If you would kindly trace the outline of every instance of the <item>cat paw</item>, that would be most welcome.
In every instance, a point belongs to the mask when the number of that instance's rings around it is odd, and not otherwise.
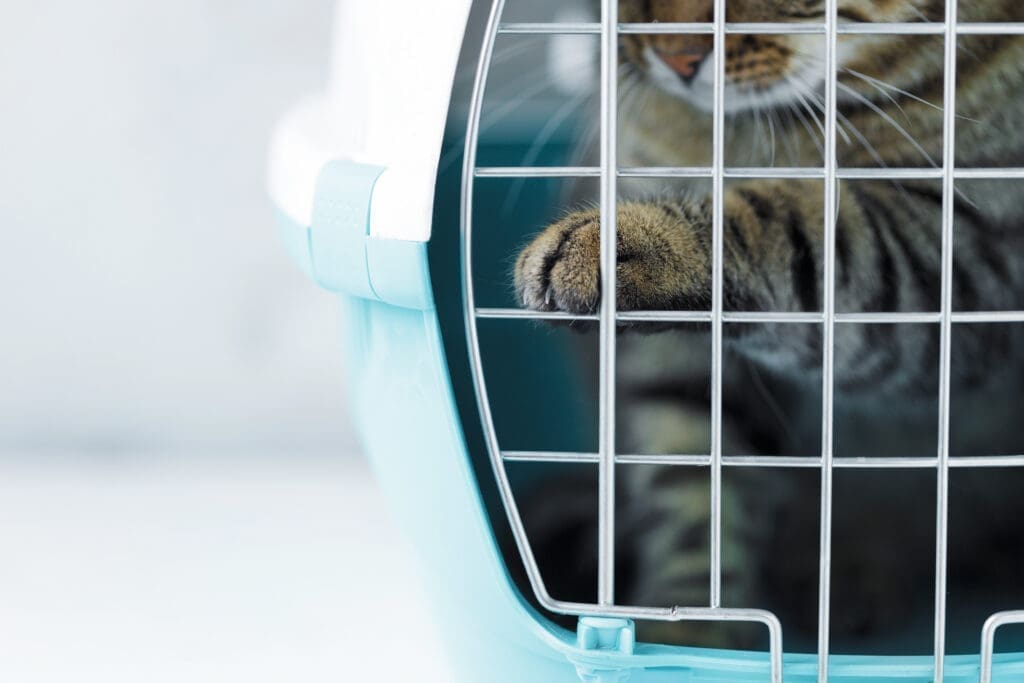
[[[617,305],[620,310],[679,310],[706,299],[709,290],[710,268],[708,250],[704,236],[684,211],[656,204],[630,202],[619,205],[617,215]],[[596,208],[572,213],[545,229],[520,253],[515,268],[515,287],[519,301],[527,308],[540,311],[561,311],[577,315],[594,313],[601,302],[600,215]]]

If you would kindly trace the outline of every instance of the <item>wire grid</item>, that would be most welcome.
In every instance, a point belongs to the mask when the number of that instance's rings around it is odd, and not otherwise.
[[[555,613],[671,621],[729,621],[762,623],[770,636],[770,676],[773,683],[782,682],[782,627],[776,616],[764,610],[721,607],[721,496],[723,467],[819,468],[821,472],[821,512],[818,662],[818,682],[828,683],[829,655],[832,478],[834,469],[934,469],[937,473],[934,646],[934,681],[943,681],[945,656],[948,502],[950,468],[1024,467],[1024,455],[949,457],[949,427],[952,324],[1024,322],[1024,311],[952,312],[954,185],[959,179],[1024,179],[1024,168],[955,168],[956,39],[958,35],[1024,35],[1024,23],[957,23],[958,0],[947,0],[944,23],[837,23],[837,0],[827,0],[823,24],[737,23],[725,22],[725,0],[715,0],[713,23],[618,23],[618,0],[602,0],[600,23],[500,23],[506,0],[494,0],[477,70],[469,115],[462,183],[463,278],[467,333],[479,411],[499,488],[532,587],[541,605]],[[709,178],[712,182],[713,205],[712,304],[710,311],[617,311],[615,296],[602,296],[599,313],[589,315],[475,307],[472,279],[472,210],[474,179],[493,178],[596,178],[600,179],[601,241],[601,292],[616,292],[616,207],[618,178]],[[481,107],[497,34],[593,34],[601,36],[600,165],[591,167],[482,167],[476,165]],[[600,323],[599,448],[597,453],[501,451],[493,425],[477,335],[477,322],[482,319],[588,320]],[[944,35],[943,163],[941,168],[838,168],[836,150],[836,36],[849,34]],[[835,222],[839,179],[941,179],[943,186],[942,222],[941,311],[932,313],[835,313]],[[940,331],[940,364],[937,457],[833,457],[834,343],[835,324],[938,324]],[[723,312],[723,181],[734,178],[815,178],[824,180],[824,299],[821,313]],[[617,604],[614,593],[615,466],[649,464],[710,467],[711,477],[710,605],[661,608]],[[824,35],[826,43],[825,140],[823,168],[730,168],[724,166],[725,35],[735,33]],[[722,367],[722,330],[725,323],[819,323],[823,329],[822,445],[819,457],[723,456],[721,443]],[[634,33],[713,34],[714,87],[713,160],[711,167],[618,167],[616,142],[618,35]],[[711,446],[709,454],[644,456],[615,453],[615,336],[617,324],[627,322],[708,322],[712,329]],[[556,601],[545,589],[504,469],[507,462],[597,463],[599,470],[598,600],[593,604]],[[991,681],[993,633],[1003,624],[1024,623],[1024,611],[997,613],[986,623],[981,642],[981,683]]]

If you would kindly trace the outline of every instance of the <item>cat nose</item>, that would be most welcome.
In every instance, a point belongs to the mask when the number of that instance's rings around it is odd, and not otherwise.
[[[697,48],[680,51],[673,51],[655,50],[659,58],[677,74],[682,80],[688,84],[693,80],[702,64],[710,54],[709,50]]]

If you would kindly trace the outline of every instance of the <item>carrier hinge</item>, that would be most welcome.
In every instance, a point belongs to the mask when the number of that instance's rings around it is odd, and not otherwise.
[[[621,683],[629,680],[633,667],[621,664],[623,656],[633,656],[635,641],[635,626],[631,619],[592,617],[580,617],[577,630],[577,642],[578,650],[569,657],[574,665],[581,680],[587,683]]]

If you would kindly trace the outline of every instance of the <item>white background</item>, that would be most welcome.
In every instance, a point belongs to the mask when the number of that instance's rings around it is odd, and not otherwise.
[[[333,301],[293,268],[278,241],[264,189],[265,151],[272,122],[300,95],[321,87],[329,60],[330,0],[93,0],[6,0],[0,4],[0,679],[3,683],[307,681],[380,680],[380,667],[397,653],[418,664],[418,681],[447,681],[406,542],[398,535],[361,459],[346,414]],[[413,642],[395,641],[394,610],[402,606],[402,631],[418,634]]]
[[[264,187],[266,142],[273,122],[298,95],[318,88],[326,78],[331,9],[329,0],[177,0],[171,2],[40,0],[7,0],[0,9],[0,379],[0,448],[110,452],[219,446],[228,449],[335,450],[354,446],[342,407],[337,336],[330,297],[314,288],[287,260],[278,242]]]

